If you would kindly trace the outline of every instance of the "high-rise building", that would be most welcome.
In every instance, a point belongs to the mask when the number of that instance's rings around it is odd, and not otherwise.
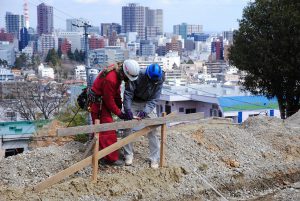
[[[47,55],[47,54],[49,50],[55,48],[53,49],[57,49],[58,47],[58,40],[57,36],[56,36],[52,34],[43,34],[39,37],[38,46],[38,51],[43,54],[43,56]]]
[[[155,39],[158,34],[159,36],[159,29],[158,27],[150,26],[146,26],[145,29],[145,36],[146,40],[151,40]]]
[[[132,32],[137,32],[140,39],[144,39],[145,37],[145,11],[144,7],[134,3],[131,3],[126,6],[123,6],[122,9],[122,31],[123,33]]]
[[[151,9],[147,7],[145,7],[145,26],[148,27],[156,27],[157,29],[157,35],[162,35],[163,33],[163,10],[161,9]]]
[[[223,37],[217,37],[219,38],[214,38],[212,42],[211,43],[211,50],[212,60],[221,61],[219,60],[224,60],[223,49]]]
[[[121,32],[121,25],[117,23],[101,23],[101,34],[102,36],[106,36],[108,37],[112,36],[112,33],[115,32],[118,34],[122,33]]]
[[[24,17],[25,16],[21,15],[14,14],[10,12],[6,12],[5,20],[6,22],[6,32],[9,33],[13,33],[15,37],[19,38],[19,32],[22,27],[24,27]]]
[[[173,27],[173,33],[177,35],[180,35],[184,38],[182,39],[186,39],[188,35],[200,33],[203,33],[203,26],[201,25],[190,25],[186,23],[181,23],[183,24],[175,25]]]
[[[28,45],[29,37],[28,33],[27,28],[23,27],[20,31],[19,47],[19,51],[21,51]]]
[[[53,7],[51,6],[46,5],[45,3],[42,3],[37,6],[37,31],[38,35],[47,34],[52,34],[54,30],[53,19]]]

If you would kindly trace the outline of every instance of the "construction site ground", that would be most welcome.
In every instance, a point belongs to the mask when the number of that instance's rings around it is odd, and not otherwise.
[[[73,141],[60,145],[53,144],[49,146],[36,148],[18,155],[6,158],[0,161],[0,200],[79,200],[83,201],[100,200],[162,200],[167,201],[174,200],[238,200],[263,201],[300,200],[300,116],[299,112],[285,121],[275,118],[263,116],[251,117],[242,124],[234,124],[226,119],[206,119],[195,122],[174,125],[167,128],[167,142],[166,157],[167,167],[156,169],[149,168],[148,153],[148,142],[147,137],[142,137],[134,143],[135,152],[133,165],[121,167],[100,166],[97,183],[91,183],[91,167],[88,167],[56,184],[38,193],[33,191],[33,187],[40,182],[77,162],[81,159],[86,148],[85,144]]]

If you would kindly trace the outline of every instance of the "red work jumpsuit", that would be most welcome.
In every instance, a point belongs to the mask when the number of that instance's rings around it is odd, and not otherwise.
[[[120,106],[122,105],[120,85],[121,85],[122,80],[119,79],[116,71],[112,70],[104,77],[101,76],[102,72],[98,75],[93,84],[92,89],[97,95],[102,96],[102,101],[101,112],[99,103],[91,103],[91,114],[93,122],[95,124],[95,119],[99,119],[100,115],[100,123],[109,123],[113,122],[112,113],[118,116],[121,114]],[[118,141],[115,129],[110,131],[100,132],[99,139],[99,143],[100,149],[103,149]],[[117,161],[119,157],[118,151],[114,151],[105,157],[105,159],[111,162]]]

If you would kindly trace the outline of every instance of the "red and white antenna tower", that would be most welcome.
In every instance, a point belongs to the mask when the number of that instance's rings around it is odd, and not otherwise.
[[[23,9],[25,20],[25,26],[28,30],[29,26],[29,13],[28,4],[28,0],[24,0]]]

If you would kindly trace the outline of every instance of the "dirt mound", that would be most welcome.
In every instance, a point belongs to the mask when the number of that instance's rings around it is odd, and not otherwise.
[[[286,123],[287,127],[300,127],[300,111],[299,111],[293,115],[289,117],[285,120],[285,125]]]
[[[216,190],[228,199],[249,199],[263,198],[265,194],[271,193],[288,184],[300,181],[300,133],[286,129],[281,120],[267,117],[253,117],[241,125],[211,121],[207,122],[203,121],[178,125],[167,129],[166,160],[168,166],[157,170],[150,169],[148,158],[148,143],[146,137],[142,137],[134,143],[135,152],[133,165],[128,167],[105,167],[101,166],[98,175],[98,182],[94,184],[90,182],[91,172],[91,167],[86,168],[55,185],[39,193],[34,193],[32,189],[34,185],[68,167],[80,160],[85,146],[80,143],[73,142],[60,146],[53,146],[40,148],[15,156],[4,159],[0,163],[0,200],[133,200],[222,200]]]

